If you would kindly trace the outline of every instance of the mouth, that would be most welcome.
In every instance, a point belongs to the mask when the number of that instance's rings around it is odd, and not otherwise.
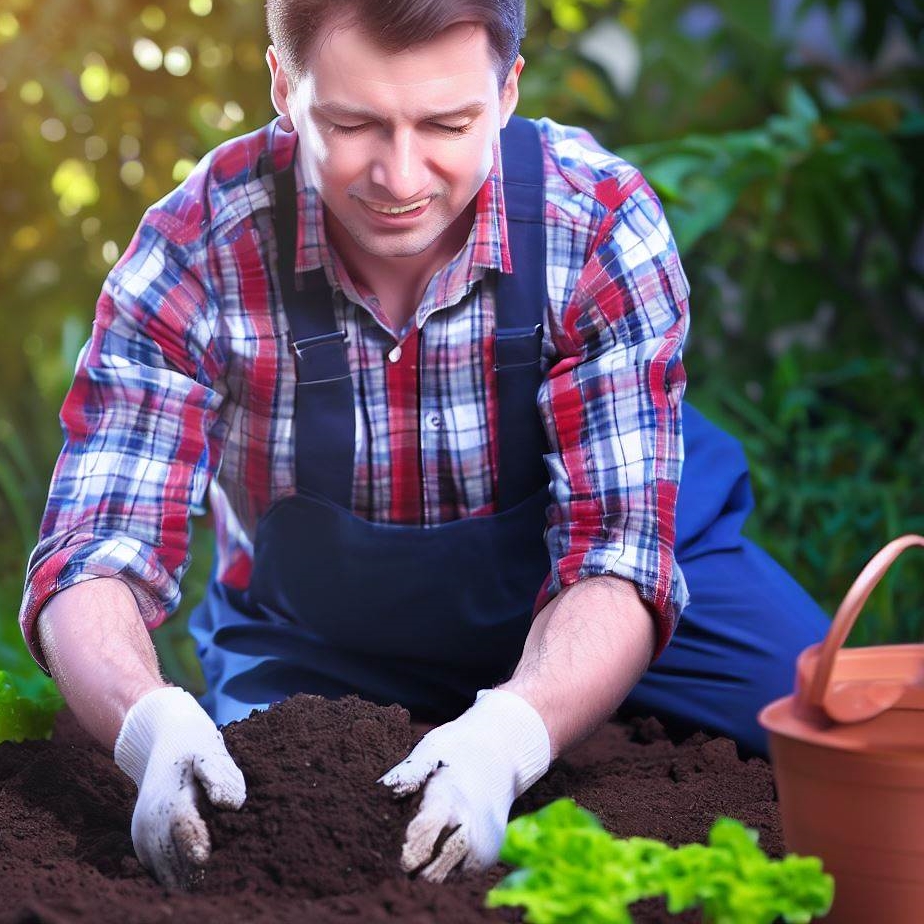
[[[398,219],[415,217],[424,211],[432,199],[432,195],[415,201],[406,205],[400,206],[387,206],[375,204],[361,199],[362,204],[370,211],[386,219]]]

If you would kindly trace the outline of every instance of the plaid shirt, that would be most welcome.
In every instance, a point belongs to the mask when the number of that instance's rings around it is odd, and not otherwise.
[[[294,364],[275,267],[275,244],[271,222],[272,182],[254,171],[261,151],[270,150],[277,168],[290,162],[296,139],[273,123],[223,144],[206,156],[183,184],[147,210],[127,249],[104,282],[94,325],[60,415],[66,439],[54,473],[38,544],[30,559],[20,620],[25,640],[41,664],[33,623],[50,594],[95,576],[118,576],[132,587],[146,625],[156,627],[176,608],[186,567],[190,513],[202,513],[207,490],[216,529],[218,579],[237,589],[248,586],[257,521],[273,501],[294,491]],[[637,170],[599,146],[586,132],[543,119],[539,124],[545,164],[548,304],[542,356],[544,379],[538,398],[552,451],[547,457],[552,496],[546,538],[552,568],[536,602],[536,611],[563,587],[589,576],[611,574],[633,581],[657,618],[659,653],[671,636],[688,594],[673,554],[675,505],[682,458],[680,403],[686,380],[680,354],[686,331],[688,285],[660,204]],[[335,294],[335,316],[347,332],[357,408],[353,512],[373,522],[429,525],[493,513],[497,488],[496,380],[493,370],[494,297],[491,270],[511,273],[499,152],[495,145],[494,167],[477,196],[476,216],[467,244],[431,281],[416,312],[403,330],[394,332],[372,293],[358,290],[325,240],[322,201],[298,169],[297,272],[323,267]]]

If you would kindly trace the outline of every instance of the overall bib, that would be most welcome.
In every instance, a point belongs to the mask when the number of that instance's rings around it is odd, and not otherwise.
[[[354,454],[354,397],[343,332],[335,324],[332,295],[322,268],[295,278],[296,222],[294,164],[275,174],[275,225],[279,279],[296,356],[296,493],[275,501],[257,524],[251,582],[245,593],[215,581],[189,620],[209,690],[201,701],[219,725],[302,691],[335,698],[352,692],[381,705],[399,702],[421,720],[440,722],[455,718],[472,703],[477,690],[506,680],[522,653],[535,598],[551,566],[544,540],[549,478],[543,459],[547,443],[536,406],[546,294],[543,166],[537,131],[530,122],[514,117],[501,133],[505,202],[514,274],[497,274],[495,353],[498,395],[498,512],[427,527],[371,523],[351,513]],[[729,734],[751,750],[762,753],[766,742],[752,715],[765,701],[789,691],[796,654],[826,631],[826,617],[788,576],[739,533],[752,504],[745,459],[739,445],[684,404],[686,458],[678,501],[677,551],[692,597],[673,641],[633,692],[626,706]]]

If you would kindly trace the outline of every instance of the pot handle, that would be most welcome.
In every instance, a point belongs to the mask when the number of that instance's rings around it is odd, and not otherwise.
[[[825,710],[825,701],[836,656],[846,640],[870,594],[889,568],[901,553],[913,546],[924,547],[924,535],[907,534],[892,541],[879,551],[868,563],[853,583],[839,607],[826,637],[820,648],[812,679],[807,692],[807,700],[809,705]]]

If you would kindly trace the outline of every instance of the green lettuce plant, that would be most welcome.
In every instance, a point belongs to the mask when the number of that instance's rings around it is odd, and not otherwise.
[[[529,924],[632,924],[629,905],[641,899],[664,895],[668,911],[675,914],[698,905],[711,924],[771,924],[779,919],[788,924],[802,924],[827,913],[833,900],[834,879],[823,871],[819,858],[790,855],[779,861],[768,858],[757,844],[757,832],[730,818],[718,818],[709,833],[707,845],[692,844],[674,848],[660,841],[636,837],[618,840],[610,835],[595,816],[568,799],[560,799],[535,813],[518,818],[508,825],[500,860],[518,867],[487,894],[487,906],[524,906]]]
[[[9,741],[20,742],[26,739],[47,738],[51,734],[55,716],[64,703],[53,682],[43,676],[41,681],[17,679],[6,671],[0,670],[0,742]]]
[[[21,741],[27,738],[45,738],[50,734],[56,714],[63,705],[63,700],[54,681],[35,664],[23,640],[15,614],[19,607],[22,593],[22,574],[11,570],[7,573],[0,566],[0,741]],[[0,536],[0,565],[10,559],[4,558],[4,551],[18,540],[12,529]],[[0,432],[0,469],[3,461],[3,440]],[[0,483],[0,511],[2,507],[3,491]]]

